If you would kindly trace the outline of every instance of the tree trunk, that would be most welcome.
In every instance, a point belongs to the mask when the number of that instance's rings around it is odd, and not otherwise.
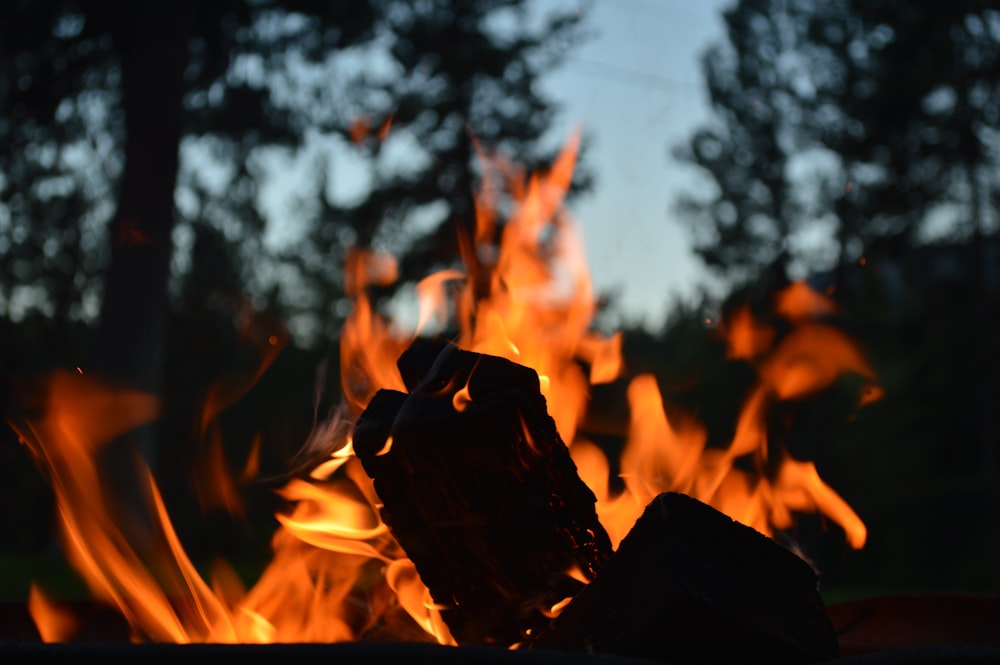
[[[168,293],[167,289],[172,248],[171,238],[174,222],[174,193],[178,170],[182,115],[182,96],[188,25],[187,2],[123,3],[116,36],[121,55],[122,101],[125,128],[124,169],[118,193],[118,208],[110,228],[110,260],[105,276],[104,295],[89,368],[115,384],[153,394],[160,393],[167,336]],[[104,462],[120,499],[136,498],[138,484],[131,456],[138,449],[150,465],[155,457],[155,430],[147,425],[125,440],[108,447]]]
[[[838,222],[837,231],[837,241],[839,252],[836,266],[835,285],[838,297],[846,297],[848,292],[847,278],[848,274],[848,267],[851,261],[848,256],[848,247],[854,231],[853,217],[854,213],[853,207],[848,198],[849,192],[845,186],[845,191],[836,201],[834,205],[836,218]],[[848,175],[852,169],[848,168]]]
[[[974,386],[981,464],[985,487],[989,488],[985,497],[987,521],[986,530],[986,543],[991,558],[1000,557],[1000,463],[1000,452],[997,445],[998,424],[994,406],[996,402],[995,390],[991,372],[993,354],[991,350],[993,339],[989,332],[992,327],[990,286],[987,282],[988,262],[987,235],[981,186],[977,165],[968,159],[964,164],[969,190],[969,212],[972,231],[969,262],[975,309],[974,322],[981,332],[976,337],[973,356],[975,382]]]

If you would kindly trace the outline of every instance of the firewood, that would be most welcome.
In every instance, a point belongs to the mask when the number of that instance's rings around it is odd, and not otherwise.
[[[592,652],[677,663],[754,662],[781,663],[812,663],[837,657],[838,640],[817,590],[817,575],[805,561],[767,537],[691,497],[676,493],[663,493],[652,501],[595,580],[588,584],[529,646],[534,649]]]
[[[354,430],[354,448],[383,503],[382,516],[392,533],[415,565],[457,643],[512,645],[549,622],[544,612],[582,587],[580,579],[591,580],[612,552],[609,538],[595,515],[595,496],[581,480],[547,409],[535,371],[502,358],[470,352],[440,342],[421,340],[413,344],[397,362],[410,394],[389,390],[379,390],[360,417]]]

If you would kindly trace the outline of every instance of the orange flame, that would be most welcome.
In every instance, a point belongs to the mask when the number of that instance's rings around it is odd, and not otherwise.
[[[230,471],[228,465],[218,418],[224,411],[238,402],[259,380],[289,342],[287,331],[282,327],[276,327],[247,305],[243,311],[241,336],[257,350],[259,359],[257,365],[249,371],[220,378],[210,384],[202,406],[199,427],[199,435],[205,447],[203,455],[196,460],[192,473],[197,496],[203,510],[207,512],[213,508],[224,508],[231,516],[242,517],[245,511],[238,484],[252,481],[259,465],[260,438],[255,438],[238,479]]]
[[[151,473],[142,478],[154,509],[150,518],[156,538],[148,550],[138,551],[117,524],[94,455],[105,443],[156,417],[158,403],[150,396],[108,387],[89,374],[57,373],[51,379],[44,415],[15,427],[52,481],[66,552],[98,600],[114,604],[128,621],[136,640],[191,642],[343,641],[357,639],[387,607],[397,604],[442,645],[455,643],[414,566],[381,521],[379,499],[353,451],[350,425],[380,388],[406,391],[395,362],[417,334],[456,318],[461,328],[455,343],[464,349],[501,356],[536,370],[549,409],[583,479],[596,495],[598,515],[616,546],[649,501],[664,490],[689,493],[768,535],[791,526],[796,512],[819,511],[841,526],[853,548],[865,544],[866,527],[846,502],[821,480],[814,465],[782,453],[770,461],[765,413],[771,404],[820,391],[848,371],[872,382],[861,402],[880,396],[870,367],[848,337],[818,319],[834,312],[831,302],[799,282],[779,295],[775,314],[786,318],[791,331],[781,336],[743,309],[721,326],[731,359],[753,363],[758,376],[727,447],[707,447],[705,429],[691,417],[667,412],[654,376],[632,376],[627,391],[631,420],[620,466],[624,490],[612,493],[609,461],[601,449],[578,433],[588,406],[591,385],[613,381],[624,374],[621,335],[603,336],[591,330],[596,307],[580,230],[561,204],[571,182],[579,139],[575,134],[547,173],[527,177],[477,146],[487,175],[476,199],[477,230],[462,242],[468,273],[451,270],[429,276],[415,288],[421,311],[416,330],[400,330],[377,313],[367,294],[368,286],[394,283],[398,274],[394,257],[353,249],[345,263],[345,289],[355,305],[340,337],[343,407],[334,419],[318,426],[312,438],[330,454],[305,477],[291,479],[279,492],[289,505],[272,540],[273,559],[249,590],[224,563],[216,564],[209,581],[202,579],[178,540]],[[249,375],[215,383],[207,396],[201,428],[215,459],[217,494],[234,510],[235,501],[213,425],[219,413],[246,392],[280,351],[285,338],[267,334],[259,367]],[[57,607],[33,589],[31,608],[43,640],[69,640],[74,626]],[[504,176],[516,204],[495,247],[497,187],[494,175]],[[467,387],[455,394],[455,409],[463,409],[472,398]],[[370,132],[368,119],[351,127],[357,141]],[[256,457],[251,454],[242,476],[252,475]],[[558,614],[563,603],[546,610]],[[756,463],[737,465],[745,457]]]
[[[39,587],[32,583],[29,590],[28,605],[29,612],[35,623],[43,642],[59,642],[68,641],[78,629],[79,625],[75,615],[71,612],[61,607],[46,596]]]

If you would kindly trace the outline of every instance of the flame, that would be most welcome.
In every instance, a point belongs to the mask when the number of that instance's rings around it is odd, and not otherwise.
[[[381,520],[379,497],[354,454],[350,426],[380,388],[406,391],[395,362],[417,335],[444,328],[453,319],[460,325],[455,344],[469,350],[500,356],[536,370],[550,412],[584,482],[595,492],[599,517],[616,547],[650,500],[663,491],[686,492],[768,535],[792,526],[795,514],[816,510],[841,526],[851,547],[863,547],[867,535],[863,521],[820,477],[814,465],[769,445],[766,411],[776,403],[801,398],[824,389],[844,373],[856,373],[869,383],[858,405],[880,397],[873,370],[850,339],[822,319],[835,312],[831,301],[799,282],[777,295],[774,315],[785,320],[784,335],[743,308],[719,324],[730,360],[750,363],[758,373],[727,446],[708,446],[705,428],[689,415],[667,408],[653,375],[632,375],[626,388],[631,418],[619,466],[624,489],[612,491],[611,464],[603,451],[580,432],[593,385],[623,378],[622,334],[602,335],[592,330],[596,306],[580,230],[562,205],[573,175],[580,133],[571,138],[548,172],[526,176],[503,158],[477,147],[485,176],[475,199],[476,231],[461,240],[466,271],[446,270],[427,277],[415,287],[420,310],[416,330],[402,330],[375,311],[367,288],[394,283],[398,272],[394,257],[355,248],[345,262],[345,291],[354,304],[340,340],[342,408],[330,422],[318,424],[309,445],[332,451],[304,476],[290,479],[278,492],[289,507],[278,514],[271,562],[248,590],[226,562],[217,562],[205,581],[185,553],[151,473],[141,467],[140,483],[150,502],[150,542],[136,545],[116,519],[115,495],[105,485],[95,456],[107,443],[156,418],[159,405],[153,397],[107,385],[91,373],[58,372],[49,379],[42,415],[13,424],[51,482],[57,500],[59,524],[67,555],[98,600],[117,606],[137,640],[184,642],[332,642],[358,639],[389,607],[399,607],[440,644],[456,644],[420,576]],[[236,484],[256,475],[259,439],[235,479],[225,459],[217,422],[219,414],[247,392],[286,344],[284,332],[257,326],[261,362],[249,374],[218,380],[207,393],[199,430],[206,444],[207,498],[238,512]],[[29,604],[45,641],[71,640],[74,624],[64,611],[33,587]],[[505,186],[516,204],[502,228],[496,222],[496,201]],[[362,117],[350,129],[356,142],[370,134],[371,120]],[[462,411],[473,399],[467,384],[454,395],[454,408]],[[570,599],[544,610],[555,617]],[[389,129],[391,117],[378,132],[381,139]],[[380,454],[390,452],[391,437]]]
[[[375,122],[373,118],[367,115],[360,115],[349,122],[346,133],[351,142],[356,145],[360,145],[373,138],[380,143],[385,141],[388,137],[392,128],[394,116],[390,114],[373,129]]]
[[[373,619],[370,612],[357,609],[371,604],[388,585],[383,581],[359,590],[359,580],[369,577],[370,561],[387,562],[403,557],[375,510],[377,499],[353,456],[345,456],[334,479],[292,480],[280,492],[294,509],[277,517],[282,526],[273,537],[274,557],[252,589],[244,590],[237,577],[224,563],[215,564],[211,581],[204,580],[183,549],[152,474],[141,470],[141,486],[150,499],[150,542],[130,543],[128,530],[117,519],[119,511],[113,489],[105,486],[96,454],[132,428],[152,420],[158,413],[155,398],[103,384],[94,374],[56,373],[47,381],[44,416],[14,426],[46,472],[56,495],[60,531],[67,557],[81,575],[95,599],[114,606],[128,622],[136,641],[201,642],[345,641],[355,639]],[[44,641],[70,640],[74,627],[58,604],[47,602],[41,591],[32,591],[31,611]]]
[[[379,388],[405,389],[395,361],[412,338],[398,332],[385,320],[377,314],[367,295],[366,287],[373,284],[378,285],[392,284],[397,278],[397,263],[391,255],[354,250],[349,253],[345,262],[345,292],[354,301],[354,308],[342,332],[340,345],[341,367],[341,385],[344,398],[355,416],[360,414]]]
[[[837,309],[829,298],[814,291],[804,282],[800,281],[794,283],[787,287],[778,294],[775,308],[777,313],[788,319],[799,321],[809,319],[815,319],[834,314]]]
[[[391,562],[386,570],[386,577],[391,588],[397,593],[400,603],[417,624],[429,634],[435,637],[439,643],[454,645],[455,641],[440,613],[443,608],[433,602],[429,591],[420,579],[415,566],[409,559],[404,558]]]
[[[796,460],[783,452],[773,477],[762,472],[752,473],[735,466],[738,459],[749,459],[753,468],[764,469],[768,461],[767,409],[775,402],[805,397],[829,386],[841,375],[850,372],[874,383],[874,373],[854,344],[841,331],[812,319],[835,311],[832,303],[800,281],[778,294],[778,312],[794,323],[791,331],[777,342],[774,329],[755,320],[747,308],[740,308],[720,330],[727,342],[727,357],[755,362],[759,381],[747,398],[737,420],[734,436],[727,448],[707,449],[705,430],[690,418],[678,415],[668,420],[655,378],[644,374],[631,379],[628,391],[632,420],[621,465],[626,491],[621,496],[598,502],[598,510],[615,545],[621,540],[650,499],[664,491],[681,491],[701,500],[765,534],[792,527],[794,513],[819,512],[841,526],[851,547],[862,548],[868,535],[864,523],[841,497],[822,481],[813,463]],[[859,406],[879,398],[881,389],[871,383],[859,400]],[[608,463],[593,461],[600,451],[586,450],[588,468]],[[598,497],[606,496],[603,484]]]
[[[32,583],[29,589],[28,608],[43,641],[48,642],[58,642],[67,641],[78,629],[79,625],[75,615],[71,612],[61,607],[47,596],[39,587]]]
[[[260,439],[256,436],[238,478],[229,471],[219,418],[224,411],[238,402],[260,379],[288,343],[288,332],[282,327],[277,327],[247,305],[242,313],[241,337],[257,351],[258,363],[247,372],[224,376],[212,382],[207,389],[200,415],[199,432],[204,451],[191,471],[198,500],[205,513],[214,508],[224,508],[232,517],[242,517],[245,513],[239,485],[252,481],[259,467]]]
[[[762,324],[756,320],[748,307],[744,306],[739,308],[725,325],[724,329],[727,346],[727,359],[754,359],[771,347],[775,332],[772,327]]]

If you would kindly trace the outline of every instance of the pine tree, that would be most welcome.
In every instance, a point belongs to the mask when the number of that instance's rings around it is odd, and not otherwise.
[[[344,308],[340,269],[347,245],[391,251],[399,258],[399,284],[417,281],[439,267],[455,267],[459,260],[459,236],[474,232],[473,196],[479,185],[478,148],[503,152],[528,171],[549,163],[568,136],[550,136],[559,106],[541,91],[541,77],[556,66],[584,35],[580,13],[560,11],[540,16],[529,0],[435,0],[421,3],[387,2],[381,7],[386,20],[380,39],[388,51],[387,74],[377,78],[366,72],[355,114],[360,126],[349,147],[338,150],[362,161],[369,174],[369,182],[347,202],[326,194],[310,216],[303,237],[312,241],[292,246],[281,260],[296,266],[309,291],[324,294],[319,307],[305,312],[325,334],[338,331]],[[337,175],[337,157],[327,154],[316,171],[321,192]],[[578,190],[588,185],[585,168],[579,168],[574,188]]]
[[[979,0],[924,4],[860,0],[814,3],[797,0],[743,0],[724,13],[729,43],[706,54],[704,65],[714,113],[714,123],[696,132],[676,153],[706,171],[715,189],[709,196],[688,196],[679,207],[693,234],[696,250],[710,266],[729,277],[748,278],[783,256],[798,262],[799,271],[819,270],[857,260],[873,239],[897,237],[906,245],[924,236],[933,214],[952,214],[952,226],[960,234],[994,226],[995,213],[986,206],[997,188],[993,134],[999,126],[997,12]],[[805,241],[810,232],[823,240]]]
[[[507,151],[530,167],[548,159],[565,137],[544,141],[558,107],[541,93],[538,82],[580,36],[580,16],[574,12],[542,16],[526,0],[437,1],[417,4],[395,0],[317,5],[295,1],[176,3],[167,8],[106,0],[47,0],[33,3],[9,3],[0,8],[0,148],[0,227],[0,315],[19,317],[34,308],[55,319],[101,321],[93,363],[143,385],[154,385],[169,279],[182,281],[194,252],[191,243],[211,237],[225,245],[248,294],[305,321],[314,339],[335,334],[343,317],[342,257],[350,246],[386,248],[403,255],[404,280],[456,259],[457,229],[470,223],[476,164],[473,142]],[[278,172],[305,160],[313,160],[300,179],[285,184],[292,207],[278,210],[264,196]],[[342,183],[356,181],[358,172],[369,174],[360,194],[346,202],[329,193]],[[289,219],[302,231],[276,250],[267,242]],[[172,291],[180,307],[191,288],[182,285]],[[322,148],[337,144],[336,156]]]

